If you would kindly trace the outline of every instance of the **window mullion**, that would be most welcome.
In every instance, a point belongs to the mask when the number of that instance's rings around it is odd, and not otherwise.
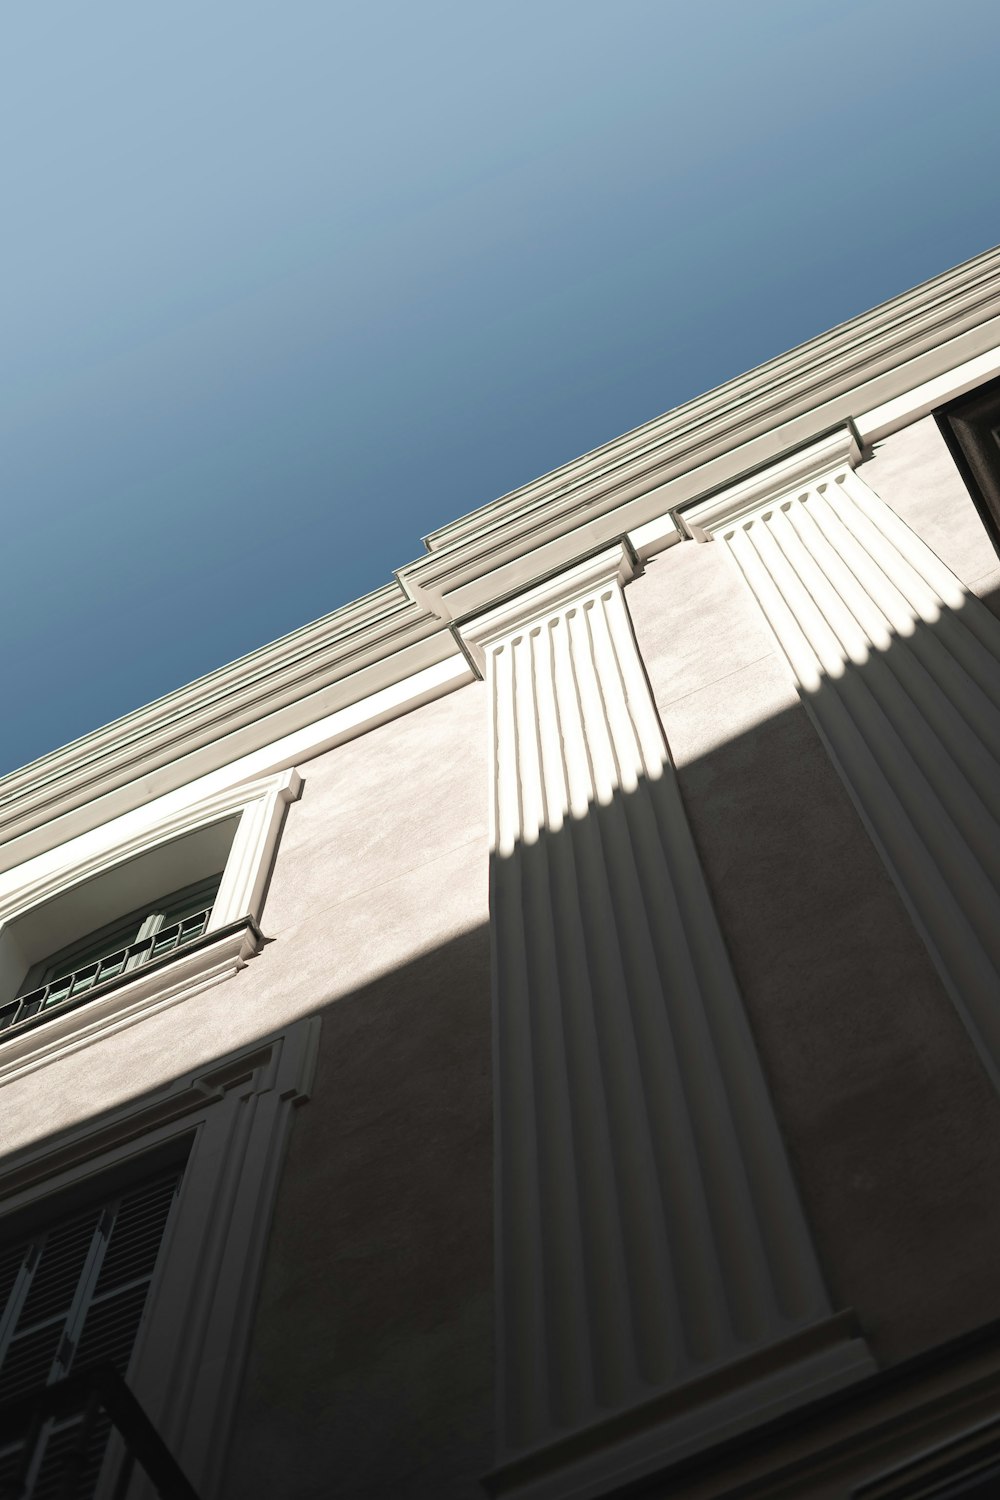
[[[102,1208],[93,1236],[90,1248],[72,1301],[63,1326],[63,1336],[56,1354],[55,1362],[47,1383],[49,1384],[65,1375],[70,1367],[102,1265],[119,1205],[119,1199]]]
[[[25,1303],[35,1270],[41,1257],[42,1244],[37,1238],[26,1244],[21,1266],[7,1301],[6,1308],[0,1312],[0,1366],[2,1366],[11,1338],[16,1330],[21,1311]]]
[[[150,912],[143,920],[133,942],[139,942],[149,938],[153,938],[162,927],[165,920],[164,914],[160,912]],[[135,969],[147,961],[152,951],[152,945],[141,952],[132,955],[126,960],[125,971]]]

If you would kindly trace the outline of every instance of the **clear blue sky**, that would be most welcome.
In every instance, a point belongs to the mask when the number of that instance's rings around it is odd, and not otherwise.
[[[0,770],[13,768],[385,582],[431,529],[1000,240],[1000,9],[994,0],[700,0],[362,0],[47,1],[8,7],[0,23],[0,198],[4,223],[0,290],[0,478],[3,508]]]

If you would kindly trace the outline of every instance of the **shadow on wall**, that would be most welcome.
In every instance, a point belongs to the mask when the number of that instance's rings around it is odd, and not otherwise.
[[[1000,1314],[995,1266],[1000,1255],[1000,1102],[857,808],[888,853],[958,998],[984,1028],[1000,995],[999,701],[987,659],[965,640],[958,610],[818,688],[808,710],[844,772],[842,780],[802,706],[784,712],[679,769],[680,800],[650,782],[494,865],[493,894],[506,913],[496,952],[503,987],[523,999],[498,1038],[512,1133],[501,1161],[501,1192],[533,1172],[535,1211],[510,1218],[502,1295],[522,1321],[521,1379],[506,1390],[505,1410],[523,1438],[539,1399],[566,1430],[593,1409],[614,1410],[721,1357],[823,1316],[828,1299],[808,1264],[794,1191],[773,1176],[772,1097],[835,1307],[853,1306],[878,1358],[893,1361]],[[226,1496],[330,1495],[396,1497],[400,1500],[471,1500],[494,1460],[490,939],[484,927],[422,956],[325,1008],[314,1097],[298,1114],[281,1183],[231,1453]],[[974,988],[989,972],[962,957],[977,944],[992,965],[993,990]],[[763,1191],[781,1199],[770,1227],[751,1210]],[[548,1321],[547,1356],[538,1362],[535,1320]],[[628,1011],[593,1002],[628,993]]]
[[[501,1450],[514,1453],[637,1404],[712,1367],[823,1320],[830,1312],[733,977],[670,768],[623,793],[493,860],[491,896],[499,997],[496,1036],[500,1153]]]
[[[1000,1314],[994,1267],[1000,1250],[1000,1106],[939,975],[806,710],[796,706],[682,768],[678,781],[691,833],[664,783],[649,783],[493,865],[493,905],[513,914],[496,937],[500,983],[528,1002],[500,1028],[498,1061],[510,1083],[500,1191],[511,1192],[510,1174],[529,1173],[545,1217],[510,1216],[501,1298],[521,1309],[523,1349],[538,1351],[536,1320],[548,1321],[548,1364],[528,1352],[503,1398],[515,1429],[540,1395],[565,1431],[595,1409],[612,1411],[725,1355],[821,1318],[828,1303],[802,1252],[794,1202],[785,1197],[774,1238],[752,1225],[751,1199],[774,1188],[767,1104],[753,1081],[757,1063],[729,975],[727,948],[835,1306],[854,1308],[878,1358],[892,1361]],[[316,1096],[297,1124],[279,1203],[228,1494],[265,1494],[287,1479],[287,1454],[297,1454],[296,1493],[320,1496],[334,1461],[344,1495],[474,1496],[493,1459],[490,1086],[487,934],[479,930],[327,1008]],[[947,617],[821,686],[809,709],[835,754],[860,740],[885,781],[865,815],[877,833],[902,781],[915,819],[929,783],[967,768],[967,684],[952,659],[956,619]],[[628,1016],[593,1003],[594,989],[633,997]],[[955,839],[976,836],[945,792]],[[715,1186],[706,1198],[689,1172],[692,1159]],[[713,934],[713,904],[727,940]]]
[[[992,1268],[1000,1251],[1000,1207],[993,1185],[1000,1167],[1000,1102],[956,1008],[955,996],[988,1027],[1000,1017],[1000,841],[995,835],[1000,777],[1000,665],[994,653],[1000,595],[991,595],[984,609],[953,609],[819,687],[804,707],[786,710],[679,769],[681,790],[836,1304],[854,1307],[879,1360],[899,1359],[1000,1314],[1000,1295]],[[982,988],[959,993],[969,965],[946,966],[966,945],[995,955],[978,970]],[[935,964],[910,915],[914,910],[940,949]],[[896,863],[899,885],[890,875],[865,823]],[[839,776],[817,728],[844,772]]]
[[[477,1479],[493,1462],[492,1090],[490,1084],[489,935],[485,927],[463,935],[330,1006],[324,1013],[313,1099],[298,1115],[282,1180],[225,1493],[231,1496],[399,1496],[401,1500],[481,1496]]]
[[[794,1204],[769,1174],[776,1153],[767,1120],[771,1092],[836,1307],[853,1306],[880,1359],[895,1359],[1000,1312],[992,1267],[1000,1244],[1000,1215],[987,1188],[1000,1168],[1000,1110],[927,952],[806,711],[796,706],[680,770],[682,806],[666,779],[641,786],[493,864],[498,970],[505,995],[521,997],[500,1026],[498,1063],[508,1084],[501,1192],[518,1194],[518,1213],[506,1216],[503,1299],[520,1313],[521,1362],[507,1354],[506,1420],[523,1441],[539,1399],[563,1431],[824,1317],[829,1304],[803,1253]],[[328,1007],[315,1100],[299,1117],[279,1206],[231,1486],[235,1495],[289,1447],[299,1453],[305,1494],[336,1448],[345,1493],[462,1494],[490,1464],[492,1418],[488,977],[487,935],[481,930]],[[819,691],[818,722],[869,697],[872,723],[890,735],[897,674],[915,691],[913,662],[939,656],[936,630],[926,627]],[[778,1191],[782,1212],[761,1233],[752,1204]],[[740,1020],[744,1001],[768,1086],[755,1083],[754,1043]],[[894,776],[902,749],[891,739],[886,771]],[[290,1328],[300,1357],[294,1372],[286,1362]],[[599,1002],[628,993],[628,1009]]]

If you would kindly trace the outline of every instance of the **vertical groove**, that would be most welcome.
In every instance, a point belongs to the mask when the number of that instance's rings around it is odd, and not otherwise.
[[[501,1444],[508,1455],[638,1402],[829,1314],[826,1294],[684,812],[618,581],[588,592],[506,636],[486,653],[494,710],[496,828],[491,895],[496,999],[502,1387]]]
[[[814,720],[903,896],[992,1074],[1000,1085],[1000,625],[933,552],[855,473],[847,471],[818,482],[809,493],[764,506],[725,535],[729,552],[772,627]]]

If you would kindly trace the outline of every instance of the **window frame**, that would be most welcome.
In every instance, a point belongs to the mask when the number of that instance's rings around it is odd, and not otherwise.
[[[990,428],[1000,428],[1000,377],[973,388],[934,412],[935,420],[996,552],[1000,557],[1000,446],[990,445]]]
[[[33,991],[67,978],[76,971],[100,964],[112,957],[157,936],[163,929],[191,919],[194,914],[211,914],[221,880],[221,871],[207,879],[194,882],[146,902],[63,946],[46,954],[31,965],[18,991],[18,998],[23,998]],[[152,947],[148,951],[133,955],[126,960],[122,972],[130,972],[157,955]]]
[[[252,1044],[184,1074],[160,1088],[21,1149],[0,1162],[0,1233],[18,1234],[26,1219],[44,1215],[51,1199],[100,1191],[104,1180],[136,1178],[153,1159],[186,1158],[178,1198],[166,1228],[129,1367],[130,1388],[202,1500],[211,1500],[221,1485],[252,1330],[254,1307],[294,1111],[309,1100],[319,1046],[320,1018],[313,1015],[294,1022]]]
[[[36,1025],[20,1023],[0,1037],[0,1087],[7,1082],[192,995],[238,972],[264,945],[259,922],[287,805],[300,795],[302,780],[295,768],[228,788],[157,815],[154,803],[140,821],[133,816],[101,831],[104,837],[84,840],[82,849],[65,848],[61,862],[32,879],[27,866],[23,879],[10,882],[0,897],[0,945],[8,934],[16,936],[16,924],[57,899],[74,899],[94,882],[141,858],[164,856],[178,841],[236,819],[236,826],[209,921],[203,937],[110,980],[109,985],[54,1010]]]
[[[99,1326],[102,1308],[116,1305],[119,1312],[117,1333],[130,1319],[126,1300],[139,1282],[145,1281],[141,1302],[131,1307],[132,1336],[127,1360],[114,1366],[125,1380],[143,1324],[150,1289],[156,1277],[170,1222],[176,1208],[187,1162],[175,1149],[167,1163],[148,1152],[126,1180],[109,1181],[109,1173],[93,1182],[86,1195],[63,1193],[47,1200],[30,1227],[14,1218],[4,1225],[4,1237],[16,1246],[20,1235],[21,1260],[6,1297],[0,1301],[0,1381],[8,1355],[47,1327],[54,1339],[44,1376],[38,1365],[16,1393],[3,1400],[26,1398],[81,1375],[95,1360],[86,1347],[95,1330],[90,1314],[96,1313]],[[105,1272],[117,1253],[116,1236],[120,1222],[129,1233],[129,1203],[144,1195],[147,1211],[161,1184],[170,1188],[155,1226],[155,1247],[149,1238],[145,1245],[153,1251],[148,1271],[135,1276],[135,1260],[119,1269],[118,1286],[102,1286]],[[20,1439],[9,1431],[0,1442],[0,1449],[28,1448],[19,1462],[26,1464],[28,1492],[52,1456],[49,1445],[87,1420],[84,1406],[46,1416],[37,1429],[27,1422]],[[44,1285],[49,1275],[49,1297],[67,1265],[57,1252],[53,1262],[45,1263],[49,1237],[59,1238],[82,1221],[89,1221],[79,1240],[75,1274],[63,1280],[63,1305],[55,1312],[45,1306]],[[93,1453],[98,1474],[108,1465],[115,1443],[113,1422]],[[142,1225],[141,1216],[130,1221],[138,1233],[132,1240],[132,1250],[139,1248],[151,1218]],[[43,1304],[22,1326],[41,1278]]]

